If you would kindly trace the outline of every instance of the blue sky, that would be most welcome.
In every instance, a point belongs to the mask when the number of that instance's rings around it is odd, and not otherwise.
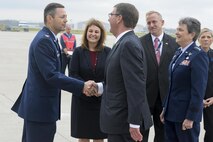
[[[213,0],[201,0],[203,1],[197,0],[58,0],[55,1],[65,5],[68,16],[69,22],[75,23],[80,21],[84,21],[92,18],[96,18],[102,21],[107,22],[108,18],[108,13],[111,12],[114,5],[120,2],[128,2],[134,4],[139,11],[140,15],[139,24],[145,25],[145,13],[151,10],[159,11],[162,15],[165,21],[164,27],[173,28],[177,28],[177,23],[180,18],[188,16],[196,18],[201,21],[202,27],[207,27],[213,29]],[[43,22],[43,10],[45,6],[49,3],[54,1],[50,0],[0,0],[1,5],[0,6],[0,19],[14,19],[24,21],[28,21]]]

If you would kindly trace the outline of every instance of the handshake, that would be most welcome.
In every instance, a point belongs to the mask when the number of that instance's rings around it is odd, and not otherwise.
[[[97,86],[96,82],[90,80],[84,83],[83,93],[87,96],[89,97],[94,96],[98,97],[101,95],[99,94],[98,93],[98,84]]]

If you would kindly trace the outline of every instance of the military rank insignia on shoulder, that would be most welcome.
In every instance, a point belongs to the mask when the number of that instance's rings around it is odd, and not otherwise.
[[[201,51],[201,48],[197,46],[196,46],[193,48],[199,51]]]
[[[49,38],[51,36],[49,34],[45,34],[45,37]]]

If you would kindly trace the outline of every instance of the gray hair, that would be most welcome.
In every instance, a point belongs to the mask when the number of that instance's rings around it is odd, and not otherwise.
[[[193,39],[193,41],[196,41],[200,33],[201,25],[201,24],[197,19],[190,17],[184,17],[186,18],[182,18],[179,22],[179,25],[184,24],[187,26],[187,29],[189,33],[195,33],[195,35]]]
[[[153,10],[151,11],[150,11],[146,13],[146,17],[150,16],[152,14],[156,14],[161,18],[159,19],[163,19],[161,14],[158,12]]]

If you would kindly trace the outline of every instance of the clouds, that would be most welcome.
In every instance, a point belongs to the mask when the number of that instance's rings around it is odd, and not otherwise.
[[[57,2],[61,3],[65,5],[68,16],[68,20],[74,23],[87,20],[93,17],[105,22],[109,21],[108,20],[108,13],[111,12],[114,5],[120,2],[128,2],[134,4],[139,11],[140,15],[139,23],[146,26],[145,19],[145,13],[151,10],[159,11],[162,15],[165,21],[165,27],[176,28],[179,19],[183,17],[190,16],[196,18],[201,21],[203,27],[208,27],[213,29],[213,23],[211,19],[213,18],[213,1],[211,0],[196,1],[192,0],[181,0],[177,1],[165,0],[151,0],[153,1],[145,0],[144,1],[138,0],[79,0],[58,0]],[[0,19],[12,19],[33,21],[37,21],[42,22],[43,20],[43,10],[46,5],[53,1],[49,0],[36,1],[36,0],[31,1],[27,0],[0,0],[1,3],[0,8]]]

